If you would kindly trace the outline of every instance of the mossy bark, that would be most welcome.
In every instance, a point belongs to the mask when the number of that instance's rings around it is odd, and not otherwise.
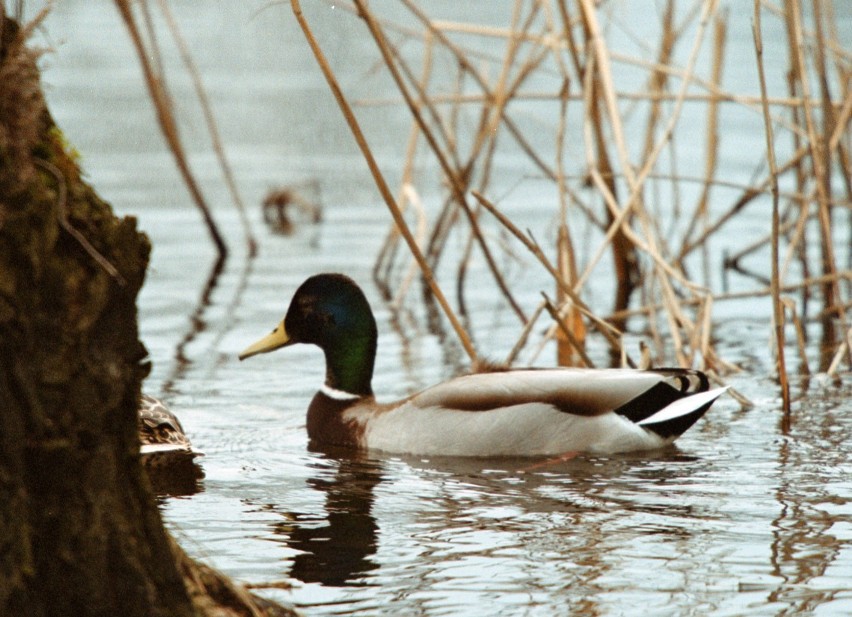
[[[0,408],[3,420],[0,435],[0,553],[4,556],[0,579],[0,613],[13,615],[189,615],[194,612],[138,460],[136,412],[146,352],[138,337],[135,299],[143,281],[151,245],[132,218],[119,219],[81,178],[74,157],[68,153],[42,99],[34,54],[26,49],[16,23],[5,19],[0,44]],[[73,227],[90,244],[87,248],[67,227]],[[106,261],[116,269],[112,273],[103,268]]]
[[[144,278],[151,244],[132,218],[119,218],[82,178],[76,161],[50,116],[41,93],[35,54],[24,46],[24,35],[13,21],[4,18],[0,4],[0,335],[0,585],[0,614],[39,616],[75,615],[187,615],[209,612],[200,607],[198,590],[184,584],[194,576],[190,563],[168,539],[138,458],[137,415],[141,381],[147,372],[146,351],[138,337],[136,297]]]

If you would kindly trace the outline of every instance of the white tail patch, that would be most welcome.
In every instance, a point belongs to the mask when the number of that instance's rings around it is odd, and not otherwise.
[[[704,392],[695,394],[676,400],[647,418],[637,423],[641,426],[645,426],[665,422],[686,415],[707,404],[712,402],[728,389],[729,385]]]

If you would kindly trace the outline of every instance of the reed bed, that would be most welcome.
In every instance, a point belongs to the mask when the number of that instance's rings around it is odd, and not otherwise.
[[[289,3],[367,163],[392,220],[373,274],[392,306],[401,307],[419,278],[436,329],[443,314],[472,363],[484,365],[476,340],[482,336],[467,309],[471,286],[489,286],[517,322],[517,336],[502,363],[532,362],[555,341],[559,365],[678,365],[702,368],[718,381],[737,369],[714,346],[714,308],[726,301],[766,309],[784,409],[790,411],[789,373],[838,375],[852,366],[852,176],[850,172],[852,52],[838,30],[834,4],[827,0],[754,1],[748,15],[740,3],[711,0],[647,3],[581,0],[508,0],[491,4],[482,24],[434,15],[438,9],[409,0],[385,4],[351,0],[333,4],[361,21],[376,50],[372,65],[344,67],[348,74],[384,73],[398,96],[367,99],[359,92],[345,92],[323,47],[334,32],[314,31],[298,0]],[[183,153],[152,22],[152,3],[115,1],[138,53],[162,130],[223,260],[228,250]],[[359,115],[391,106],[407,108],[411,125],[398,136],[402,173],[390,181],[371,149]],[[165,0],[155,3],[193,81],[227,185],[240,212],[250,256],[256,245],[196,68]],[[731,30],[741,33],[747,21],[751,45],[731,44]],[[523,284],[529,278],[542,281],[539,297],[531,297]],[[527,229],[530,212],[550,223],[543,229]],[[518,276],[518,263],[532,261],[539,274]],[[509,156],[519,177],[507,181],[504,162]],[[742,131],[749,133],[742,148],[735,146]],[[754,220],[767,222],[755,232]]]
[[[362,21],[376,48],[376,61],[392,80],[399,97],[367,100],[345,94],[320,42],[329,33],[314,33],[297,0],[291,5],[394,218],[375,267],[376,280],[394,302],[401,303],[418,271],[473,361],[478,361],[476,325],[467,321],[465,297],[473,260],[483,265],[497,294],[518,321],[518,339],[506,361],[515,362],[523,350],[557,341],[559,363],[593,365],[587,346],[600,342],[608,348],[611,365],[677,364],[702,368],[718,380],[737,368],[720,356],[713,343],[713,308],[721,302],[757,298],[771,303],[771,329],[785,409],[789,409],[787,374],[792,368],[783,355],[794,339],[798,374],[848,371],[852,357],[850,321],[852,220],[849,152],[852,109],[852,55],[837,31],[834,5],[826,0],[754,2],[752,15],[718,0],[644,4],[654,40],[633,31],[623,2],[516,0],[491,6],[488,23],[467,23],[430,14],[428,5],[404,0],[392,8],[359,0],[334,3]],[[406,105],[412,118],[408,135],[399,139],[405,163],[395,191],[376,162],[357,116],[365,107]],[[542,233],[527,231],[518,189],[507,189],[499,163],[504,156],[521,157],[527,172],[518,182],[536,187],[533,207],[548,210],[553,224]],[[506,267],[528,253],[552,281],[538,305],[522,300]],[[733,148],[744,115],[764,130],[764,147]],[[754,44],[749,55],[732,54],[728,32],[750,19]],[[731,293],[720,282],[720,269],[754,282]],[[746,216],[767,221],[764,237],[738,232]],[[590,281],[611,280],[611,300],[589,292]],[[725,79],[725,73],[746,65],[753,69],[754,79]],[[806,353],[815,328],[820,334],[819,354]],[[764,53],[767,29],[773,33],[771,68]],[[437,177],[419,172],[426,158],[438,167]],[[726,162],[733,151],[749,170]],[[456,290],[451,304],[442,287]],[[625,343],[638,337],[640,352]]]

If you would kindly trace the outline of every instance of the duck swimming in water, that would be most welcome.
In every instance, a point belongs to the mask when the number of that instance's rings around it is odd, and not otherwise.
[[[138,430],[140,441],[140,453],[143,465],[149,468],[157,468],[184,462],[190,462],[198,456],[204,456],[202,452],[193,447],[177,417],[159,400],[146,394],[142,394],[138,412]]]
[[[392,403],[377,403],[371,385],[377,348],[377,326],[366,296],[354,281],[341,274],[318,274],[307,279],[296,292],[282,322],[269,334],[247,348],[239,356],[241,360],[297,343],[315,344],[323,350],[326,363],[326,380],[312,400],[307,411],[307,431],[314,445],[339,446],[404,454],[462,456],[539,456],[578,452],[607,453],[658,449],[671,443],[701,417],[726,388],[709,389],[709,381],[702,372],[686,369],[659,369],[655,370],[562,368],[497,370],[457,377]]]

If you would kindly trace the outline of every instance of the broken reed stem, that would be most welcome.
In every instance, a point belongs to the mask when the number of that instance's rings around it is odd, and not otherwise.
[[[477,354],[469,336],[459,321],[440,288],[430,267],[409,228],[380,170],[357,120],[354,115],[323,52],[315,38],[302,12],[299,0],[291,0],[291,8],[310,47],[317,61],[370,170],[377,187],[409,249],[416,260],[426,282],[455,331],[472,364],[476,364],[478,360]]]
[[[768,106],[765,96],[767,91],[763,63],[763,50],[760,15],[760,0],[754,0],[754,10],[753,33],[760,87],[763,98],[763,105],[767,156],[770,176],[770,190],[772,198],[772,219],[771,270],[770,287],[772,300],[773,326],[775,336],[777,367],[781,390],[783,412],[788,415],[791,411],[790,404],[790,394],[785,357],[784,314],[779,290],[780,286],[779,275],[779,204],[776,161],[774,151],[774,134]]]
[[[572,288],[576,288],[578,276],[576,255],[568,223],[568,192],[564,156],[568,99],[570,91],[570,76],[560,53],[554,53],[554,57],[560,70],[563,85],[559,108],[559,117],[555,141],[556,190],[559,202],[559,222],[557,240],[557,262],[560,275]],[[582,319],[582,315],[575,307],[571,306],[566,316],[579,346],[585,350],[585,325]],[[557,363],[561,366],[576,364],[573,350],[561,340],[557,340]],[[562,304],[566,302],[566,296],[556,284],[556,302]]]
[[[820,205],[820,211],[824,209],[830,226],[832,191],[831,181],[832,151],[830,147],[830,137],[834,129],[835,119],[834,110],[830,103],[831,97],[826,68],[825,51],[826,45],[822,12],[822,4],[821,0],[815,0],[812,4],[815,36],[814,55],[814,63],[819,85],[822,111],[822,129],[820,133],[819,152],[824,161],[822,167],[824,174],[824,178],[817,178],[819,195],[819,184],[822,184],[824,195],[820,196],[825,199]],[[824,262],[830,261],[828,268],[832,269],[836,267],[834,263],[833,239],[829,233],[828,244],[823,244]],[[840,302],[840,289],[835,287],[832,291],[833,296],[830,302],[826,301],[826,306]],[[840,312],[841,323],[845,331],[845,321],[844,314]],[[850,174],[846,172],[847,181]]]
[[[157,114],[160,128],[175,159],[179,171],[196,205],[201,212],[209,233],[218,253],[218,260],[223,261],[228,255],[227,245],[220,233],[211,212],[190,168],[186,157],[172,110],[172,104],[164,86],[164,73],[155,71],[149,59],[149,55],[157,56],[157,51],[147,49],[143,41],[134,17],[130,0],[115,0],[116,6],[127,28],[141,64],[146,84]]]

